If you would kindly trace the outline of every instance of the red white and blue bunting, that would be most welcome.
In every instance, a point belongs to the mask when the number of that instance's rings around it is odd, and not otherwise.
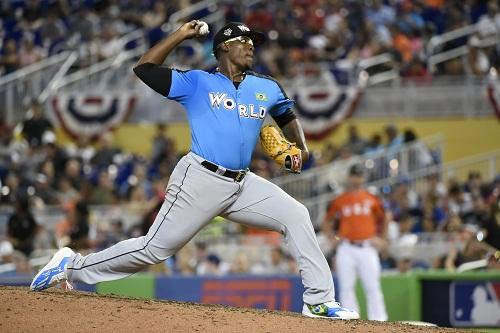
[[[53,97],[51,101],[55,117],[62,128],[73,138],[84,137],[94,139],[100,136],[107,131],[112,130],[126,120],[133,110],[137,99],[134,93],[130,92],[107,92],[104,94],[67,92],[69,93],[60,93]]]
[[[295,109],[298,113],[299,118],[305,134],[308,139],[315,140],[320,140],[326,137],[354,113],[361,98],[362,94],[362,88],[357,85],[341,86],[337,84],[332,74],[323,72],[320,79],[321,85],[316,84],[312,85],[304,84],[298,84],[294,89],[293,97],[296,103]]]

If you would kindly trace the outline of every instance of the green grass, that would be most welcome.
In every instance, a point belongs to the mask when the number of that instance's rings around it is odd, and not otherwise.
[[[474,328],[473,331],[475,331],[483,333],[500,333],[500,328]]]

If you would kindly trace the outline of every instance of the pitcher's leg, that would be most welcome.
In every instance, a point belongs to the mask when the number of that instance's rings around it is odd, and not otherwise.
[[[355,253],[352,252],[357,249],[353,249],[348,245],[342,243],[338,246],[335,259],[336,263],[336,268],[340,298],[341,303],[346,307],[359,312],[359,307],[355,292],[355,284],[357,279]]]
[[[368,319],[372,320],[385,321],[389,318],[387,315],[380,281],[381,267],[377,251],[372,247],[362,248],[364,252],[364,262],[362,267],[360,267],[360,275],[363,285],[364,290],[366,295],[368,312]]]
[[[126,240],[100,252],[84,256],[76,255],[68,265],[68,277],[70,281],[74,280],[92,284],[98,282],[119,279],[141,270],[144,266],[160,262],[172,255],[188,241],[209,221],[233,201],[227,201],[238,187],[234,184],[220,179],[214,176],[197,164],[187,162],[185,157],[176,167],[170,178],[165,201],[147,235],[139,238]],[[212,195],[205,195],[208,187]]]
[[[84,256],[77,253],[68,266],[68,277],[70,281],[80,281],[90,284],[94,284],[98,282],[114,280],[126,277],[143,269],[145,266],[162,262],[172,255],[190,239],[207,221],[203,220],[191,221],[185,224],[177,223],[174,227],[174,223],[181,220],[179,216],[182,210],[171,200],[165,200],[154,222],[146,236],[122,241],[102,251]]]
[[[305,291],[303,297],[304,302],[308,304],[318,304],[335,300],[332,275],[327,262],[320,248],[306,207],[291,197],[275,185],[251,173],[244,180],[242,191],[236,202],[228,210],[224,216],[233,221],[252,226],[281,232],[284,236],[291,253],[298,265]]]

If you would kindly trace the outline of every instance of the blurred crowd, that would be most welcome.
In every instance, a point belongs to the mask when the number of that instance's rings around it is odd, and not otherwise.
[[[427,0],[384,0],[346,1],[296,0],[259,3],[245,18],[248,25],[268,32],[270,43],[264,46],[259,55],[262,66],[261,70],[277,77],[293,77],[301,63],[323,61],[334,62],[343,67],[352,67],[360,60],[384,53],[391,53],[395,60],[393,65],[403,77],[424,80],[430,79],[427,62],[432,51],[426,48],[432,37],[473,24],[478,24],[478,32],[469,37],[464,37],[452,40],[433,52],[442,52],[462,46],[467,45],[472,49],[466,61],[459,57],[443,63],[437,69],[436,74],[459,75],[469,73],[484,75],[492,65],[498,67],[500,59],[500,50],[498,44],[484,48],[480,47],[481,41],[492,36],[498,36],[500,29],[499,1],[471,0],[461,1]]]
[[[44,58],[66,50],[78,51],[79,60],[77,65],[83,67],[117,54],[123,50],[136,47],[132,40],[129,45],[119,38],[136,29],[143,29],[149,44],[154,44],[162,37],[163,33],[161,26],[171,14],[189,6],[194,1],[184,0],[171,1],[141,0],[88,0],[82,1],[60,0],[14,0],[10,1],[2,1],[0,5],[0,74],[7,74],[25,66],[32,64]]]
[[[226,21],[245,21],[250,27],[266,32],[269,42],[257,51],[256,70],[280,79],[294,77],[303,63],[328,62],[343,70],[355,66],[360,60],[384,53],[391,53],[395,61],[389,65],[398,70],[403,77],[427,81],[431,76],[428,70],[427,60],[432,53],[447,51],[462,46],[468,46],[470,51],[467,57],[454,58],[439,65],[436,74],[459,75],[464,74],[485,75],[491,66],[498,67],[500,51],[498,45],[482,45],[491,37],[498,37],[500,29],[499,0],[471,0],[461,1],[425,0],[281,0],[272,2],[263,1],[246,8],[237,1],[223,1],[217,5],[224,9]],[[119,39],[127,33],[142,28],[148,48],[165,36],[164,23],[168,22],[172,14],[197,2],[188,0],[169,1],[147,0],[91,0],[81,1],[59,0],[19,0],[15,1],[4,1],[0,7],[0,51],[0,74],[6,74],[64,50],[79,51],[78,66],[85,66],[137,46],[137,41]],[[211,53],[211,38],[207,38],[202,48],[180,48],[175,51],[179,55],[179,67],[188,66],[202,67],[214,62]],[[472,24],[478,24],[477,33],[449,41],[435,50],[426,49],[429,41],[432,37]],[[210,13],[210,7],[196,12],[189,18],[199,18]]]
[[[149,157],[124,151],[115,144],[111,133],[103,134],[95,144],[83,138],[62,145],[57,143],[52,124],[44,115],[42,105],[34,102],[28,113],[29,117],[13,129],[0,120],[0,213],[5,219],[6,230],[1,238],[0,253],[3,261],[14,260],[10,256],[15,252],[17,260],[40,256],[45,251],[66,245],[82,251],[103,249],[121,240],[146,234],[163,201],[170,173],[183,152],[177,151],[175,140],[168,135],[168,126],[158,125],[152,139]],[[417,193],[403,174],[396,177],[396,181],[375,190],[384,201],[390,225],[389,241],[399,246],[415,245],[418,235],[425,233],[442,232],[449,235],[449,240],[454,242],[448,256],[437,258],[435,263],[423,265],[414,260],[414,253],[409,252],[401,258],[391,258],[388,251],[380,251],[387,269],[402,269],[399,265],[406,262],[405,270],[414,267],[457,267],[467,256],[459,245],[468,243],[464,235],[471,235],[471,243],[482,231],[483,239],[499,241],[497,215],[490,211],[499,205],[500,178],[492,182],[484,181],[480,173],[471,172],[466,183],[441,179],[438,173],[428,175]],[[275,272],[273,261],[282,261],[279,267],[288,272],[297,271],[290,256],[280,245],[280,234],[254,230],[224,221],[215,221],[200,235],[210,241],[195,242],[164,264],[154,267],[160,271],[173,273],[212,274],[216,268],[219,275],[233,272],[261,274]],[[423,143],[419,141],[412,129],[406,129],[401,133],[394,125],[388,125],[371,138],[363,138],[355,125],[349,125],[346,141],[339,145],[327,144],[320,150],[314,151],[307,167],[341,163],[359,155],[370,158],[378,154],[388,158],[396,155],[406,144],[411,144],[410,157],[414,161],[410,164],[415,170],[439,164],[439,157]],[[255,236],[263,241],[264,254],[250,254],[238,247],[234,251],[218,250],[212,245],[226,242],[226,237],[241,237],[242,235]],[[250,167],[254,172],[268,179],[281,175],[281,169],[257,148]],[[50,218],[53,211],[58,212],[56,220]],[[227,253],[235,254],[228,261]],[[479,249],[474,255],[484,255]],[[31,269],[28,264],[19,269]],[[366,181],[371,181],[368,170]]]

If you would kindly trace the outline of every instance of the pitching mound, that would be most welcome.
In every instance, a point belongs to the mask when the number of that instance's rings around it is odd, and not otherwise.
[[[31,292],[26,288],[0,287],[0,332],[10,333],[33,332],[43,333],[72,332],[201,332],[205,333],[242,332],[368,332],[372,333],[383,332],[458,332],[457,330],[425,327],[417,327],[393,323],[381,323],[365,321],[334,321],[326,319],[310,319],[294,313],[254,310],[217,306],[147,300],[123,298],[78,292],[65,292],[55,289],[42,292]]]

